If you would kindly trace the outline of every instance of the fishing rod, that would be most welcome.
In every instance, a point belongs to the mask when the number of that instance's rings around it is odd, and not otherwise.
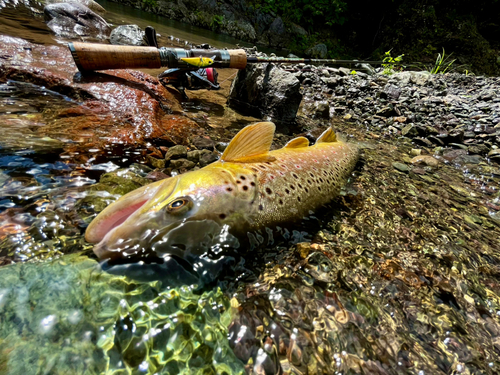
[[[325,59],[270,57],[263,57],[247,56],[244,49],[205,49],[199,48],[191,49],[158,47],[156,40],[156,33],[154,29],[149,27],[146,31],[149,46],[131,46],[96,44],[75,42],[68,45],[76,65],[81,72],[85,73],[97,70],[124,69],[150,69],[169,68],[157,77],[164,87],[172,86],[180,92],[184,99],[189,99],[184,90],[196,90],[200,89],[217,90],[221,87],[217,82],[218,74],[215,68],[245,69],[248,64],[277,63],[323,65],[368,64],[388,64],[383,61],[372,61]]]
[[[375,65],[387,64],[387,62],[380,61],[322,59],[273,57],[259,57],[247,56],[244,49],[186,49],[180,48],[124,46],[73,42],[68,45],[77,66],[81,72],[97,70],[120,69],[136,69],[141,68],[156,69],[164,67],[188,70],[195,70],[208,67],[219,68],[246,69],[247,64],[278,63],[296,64],[301,63],[316,65],[370,64]]]

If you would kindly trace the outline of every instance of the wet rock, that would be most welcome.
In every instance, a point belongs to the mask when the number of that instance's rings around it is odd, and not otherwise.
[[[469,153],[474,154],[486,155],[490,151],[489,147],[483,144],[474,144],[476,145],[472,145],[468,146],[468,149]]]
[[[179,145],[175,145],[177,146],[170,147],[167,152],[165,156],[165,160],[173,160],[177,159],[186,158],[187,156],[187,149],[185,146]]]
[[[77,3],[85,6],[91,10],[101,15],[107,12],[106,11],[100,4],[93,0],[45,0],[45,4],[67,3]]]
[[[210,150],[214,150],[215,145],[213,140],[207,137],[203,137],[197,136],[199,137],[194,137],[191,142],[193,146],[197,148],[199,150],[205,149]]]
[[[110,40],[111,44],[120,45],[125,45],[146,46],[148,45],[145,39],[145,32],[137,25],[120,25],[111,31]]]
[[[199,162],[200,166],[203,167],[204,167],[218,160],[218,154],[214,152],[212,152],[208,150],[202,150],[200,155]]]
[[[500,149],[494,149],[489,152],[487,156],[492,160],[499,161],[500,161]]]
[[[224,142],[218,142],[215,146],[216,150],[220,152],[224,152],[228,145],[228,143]]]
[[[186,144],[187,140],[194,135],[206,134],[195,122],[180,114],[170,114],[170,110],[181,114],[180,97],[176,97],[162,86],[156,78],[138,71],[115,70],[83,76],[76,74],[77,70],[69,50],[66,46],[45,46],[31,43],[18,38],[0,36],[0,84],[9,81],[22,81],[22,87],[16,86],[8,89],[22,90],[25,94],[18,96],[20,101],[29,92],[46,92],[41,96],[45,101],[36,102],[33,111],[36,115],[36,126],[25,126],[31,133],[29,137],[65,139],[65,149],[73,151],[85,151],[94,148],[101,148],[103,144],[116,142],[122,145],[132,144],[137,147],[151,141],[172,144]],[[33,122],[33,116],[18,117],[16,121]],[[17,130],[24,128],[17,124]]]
[[[201,153],[200,150],[195,150],[187,152],[187,159],[190,161],[194,162],[195,164],[199,162],[200,157]]]
[[[184,170],[188,170],[194,168],[195,164],[194,162],[187,159],[178,159],[170,160],[170,162],[169,166],[173,169]]]
[[[149,155],[146,156],[147,163],[155,168],[156,168],[160,169],[165,168],[166,160],[164,159],[159,159]]]
[[[411,159],[411,163],[415,165],[419,165],[423,164],[432,167],[436,167],[439,165],[439,161],[433,157],[429,155],[419,155]]]
[[[89,37],[99,39],[106,39],[110,36],[111,29],[104,19],[84,5],[79,3],[58,3],[46,5],[44,9],[44,15],[48,26],[56,35],[69,38]]]
[[[248,115],[261,118],[271,119],[278,123],[290,123],[295,120],[296,114],[302,98],[300,91],[300,82],[294,75],[279,68],[272,64],[256,64],[239,71],[237,77],[232,83],[228,101],[230,107]]]
[[[448,151],[443,153],[443,157],[447,160],[449,161],[453,161],[455,159],[460,156],[462,156],[467,154],[467,151],[462,149],[456,149],[458,150],[454,150]]]
[[[409,168],[406,164],[398,162],[393,162],[392,165],[394,168],[402,172],[407,173],[408,173],[410,169]]]
[[[413,137],[413,142],[418,145],[422,146],[431,147],[433,146],[432,142],[426,138],[418,137],[414,138]]]
[[[401,133],[404,137],[405,136],[413,137],[418,135],[418,131],[414,125],[410,123],[410,124],[405,125],[401,131]]]

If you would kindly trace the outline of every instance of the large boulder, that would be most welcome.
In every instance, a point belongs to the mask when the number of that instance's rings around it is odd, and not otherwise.
[[[229,96],[228,103],[230,107],[248,115],[272,120],[278,123],[292,123],[295,119],[298,108],[302,98],[300,91],[300,82],[294,75],[279,68],[273,64],[258,64],[249,66],[244,70],[239,71],[238,75],[232,84]]]
[[[109,38],[111,29],[104,19],[84,5],[77,3],[58,3],[46,5],[44,9],[44,14],[47,25],[55,34],[62,37],[73,38],[88,37],[98,39],[105,39]]]
[[[145,37],[145,31],[137,25],[121,25],[112,30],[110,37],[111,44],[120,45],[148,46]]]

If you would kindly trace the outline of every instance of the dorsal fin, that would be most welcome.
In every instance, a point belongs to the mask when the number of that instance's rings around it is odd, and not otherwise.
[[[320,143],[335,142],[337,141],[337,138],[335,133],[331,127],[327,128],[316,141],[316,144]]]
[[[248,161],[250,157],[256,156],[263,157],[267,156],[272,143],[275,129],[275,125],[271,122],[262,122],[247,126],[241,130],[231,141],[225,150],[221,158],[222,161],[231,162],[237,161],[240,159],[244,159]]]
[[[285,148],[297,148],[308,147],[309,145],[309,141],[307,138],[303,137],[298,137],[289,141],[284,147]]]

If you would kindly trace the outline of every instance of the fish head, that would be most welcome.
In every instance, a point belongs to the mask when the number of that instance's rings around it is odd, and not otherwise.
[[[253,174],[242,168],[231,168],[219,166],[186,173],[150,184],[127,194],[109,206],[96,217],[89,226],[86,232],[86,240],[97,244],[93,250],[100,259],[132,258],[147,254],[158,243],[165,242],[172,230],[191,221],[205,221],[216,222],[222,226],[239,228],[244,227],[249,220],[257,192],[255,188],[256,182]]]

